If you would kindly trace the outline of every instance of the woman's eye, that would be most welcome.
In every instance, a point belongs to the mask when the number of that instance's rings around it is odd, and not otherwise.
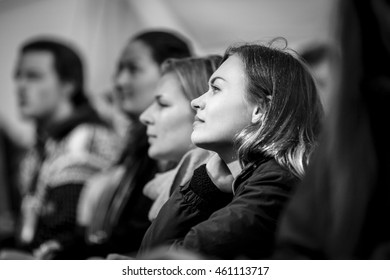
[[[215,93],[221,90],[217,87],[218,86],[212,85],[210,86],[213,93]]]
[[[135,64],[130,62],[125,62],[127,63],[121,63],[119,66],[117,71],[118,73],[122,71],[123,70],[125,70],[132,74],[137,73],[139,71],[139,67]]]
[[[127,68],[128,71],[133,74],[137,72],[138,71],[138,67],[135,65],[128,65]]]
[[[161,102],[157,102],[157,104],[161,107],[168,107],[169,105],[167,103]]]

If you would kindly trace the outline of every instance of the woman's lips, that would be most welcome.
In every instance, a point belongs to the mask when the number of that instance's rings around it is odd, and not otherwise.
[[[157,138],[157,135],[153,134],[149,134],[147,133],[148,140],[149,142]]]
[[[203,122],[205,121],[196,115],[194,119],[196,121]]]
[[[193,126],[194,126],[204,123],[204,121],[200,118],[197,116],[196,115],[194,119]]]
[[[148,137],[148,142],[151,146],[156,140],[156,138],[154,137]]]

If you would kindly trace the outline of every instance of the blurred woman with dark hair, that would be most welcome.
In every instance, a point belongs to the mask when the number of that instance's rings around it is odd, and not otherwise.
[[[110,170],[95,177],[89,181],[81,196],[78,219],[80,226],[85,229],[85,235],[88,246],[84,252],[80,252],[84,257],[99,256],[105,256],[111,252],[127,253],[137,250],[144,234],[150,224],[148,214],[153,201],[142,193],[146,183],[153,179],[156,173],[166,171],[175,166],[164,161],[149,157],[148,152],[150,148],[145,126],[139,119],[141,113],[151,105],[155,99],[154,95],[162,74],[161,66],[165,60],[172,58],[178,59],[192,56],[189,43],[183,36],[171,31],[149,30],[134,35],[126,45],[120,57],[114,79],[115,95],[121,110],[127,117],[130,124],[127,133],[126,145],[116,165]]]

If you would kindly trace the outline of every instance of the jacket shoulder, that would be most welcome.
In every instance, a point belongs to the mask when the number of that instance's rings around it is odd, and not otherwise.
[[[278,164],[275,159],[269,159],[256,167],[250,175],[250,176],[236,187],[236,193],[240,192],[247,188],[253,188],[259,190],[269,187],[276,188],[289,192],[300,182],[300,179],[287,169]]]
[[[108,160],[112,161],[118,157],[123,145],[119,136],[113,130],[108,127],[98,124],[80,124],[71,131],[65,140],[66,144],[66,150],[71,153],[86,153],[97,154],[102,156]]]

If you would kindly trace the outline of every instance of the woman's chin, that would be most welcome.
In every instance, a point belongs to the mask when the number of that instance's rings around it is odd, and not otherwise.
[[[208,150],[210,150],[210,148],[211,146],[209,142],[205,141],[202,139],[194,137],[191,138],[193,144],[197,147],[200,148]]]
[[[156,160],[160,160],[160,158],[159,153],[153,150],[151,146],[148,151],[148,156],[153,159]]]

